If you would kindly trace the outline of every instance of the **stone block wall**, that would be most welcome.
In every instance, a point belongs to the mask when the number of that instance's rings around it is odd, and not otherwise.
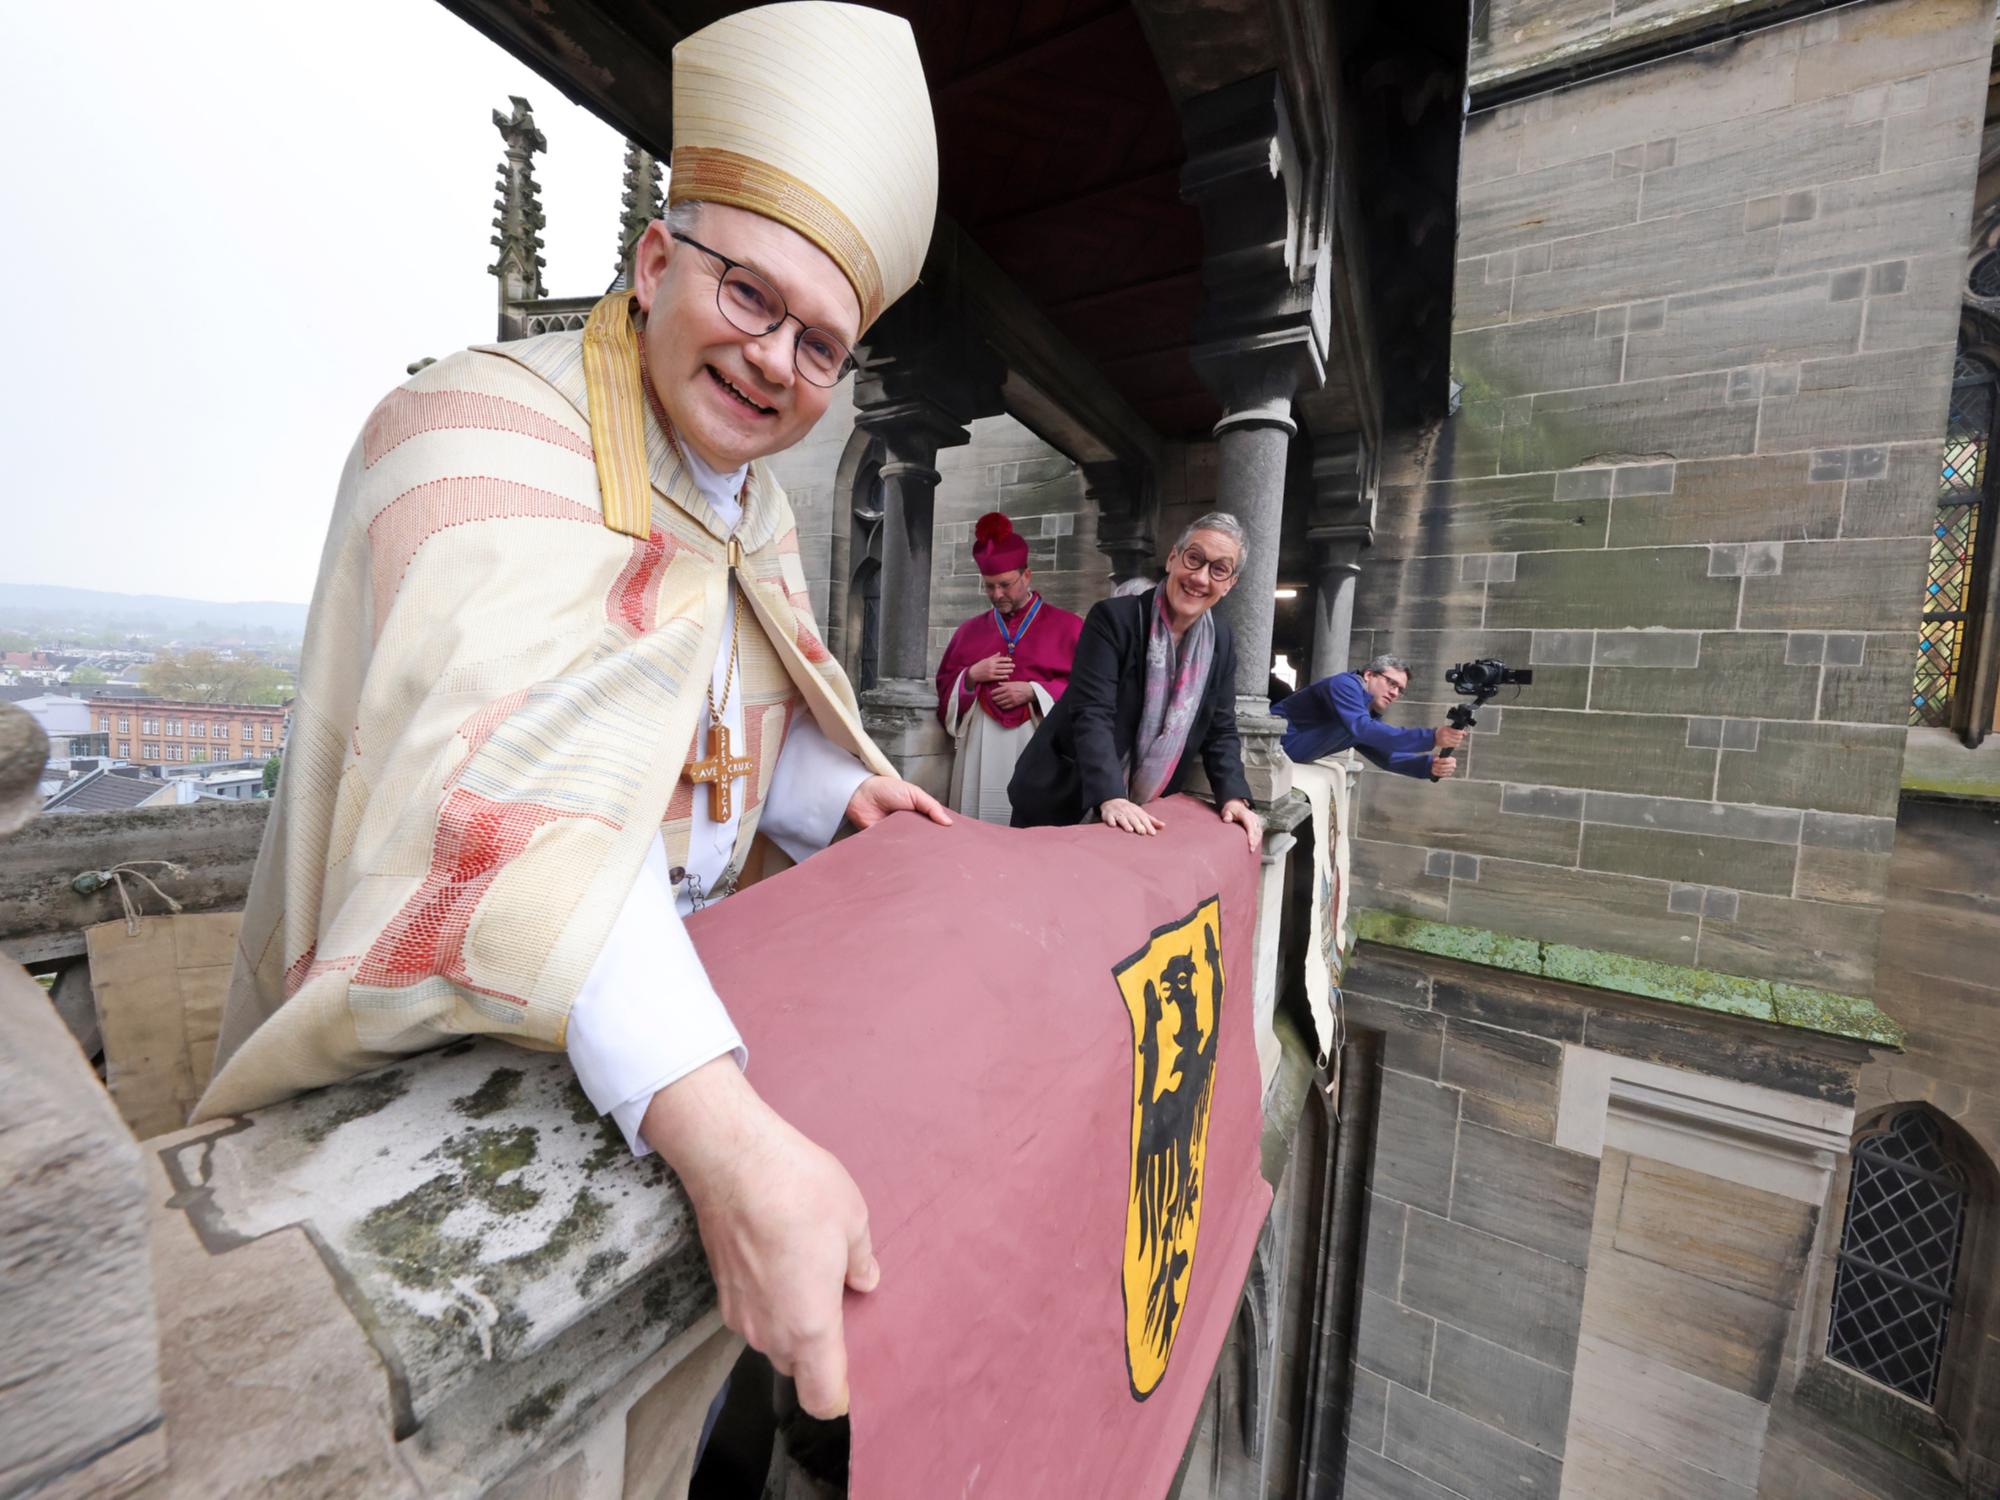
[[[1606,1495],[1794,1499],[1764,1445],[1788,1357],[1811,1324],[1810,1266],[1834,1152],[1845,1144],[1861,1048],[1705,1017],[1364,944],[1346,978],[1348,1025],[1381,1038],[1346,1474],[1348,1500],[1556,1500]]]
[[[1534,667],[1536,683],[1486,713],[1454,780],[1435,786],[1370,772],[1362,788],[1355,871],[1361,905],[1739,975],[1866,995],[1873,984],[1923,578],[1949,390],[1994,18],[1978,0],[1889,0],[1806,20],[1474,117],[1463,156],[1454,364],[1465,404],[1441,429],[1386,464],[1377,538],[1358,583],[1353,658],[1400,651],[1414,670],[1397,722],[1437,722],[1451,696],[1443,666],[1483,654]]]

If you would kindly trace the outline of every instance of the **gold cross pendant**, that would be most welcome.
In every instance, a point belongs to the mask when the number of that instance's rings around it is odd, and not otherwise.
[[[755,762],[747,757],[732,758],[730,752],[730,732],[726,725],[716,723],[711,725],[711,753],[705,760],[689,763],[685,772],[690,782],[709,783],[711,820],[719,825],[727,824],[733,814],[732,781],[753,772]]]

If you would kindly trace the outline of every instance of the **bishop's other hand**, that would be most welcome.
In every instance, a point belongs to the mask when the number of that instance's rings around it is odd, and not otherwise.
[[[921,813],[940,826],[950,826],[953,820],[936,799],[914,784],[892,776],[876,775],[864,780],[856,789],[847,805],[845,818],[857,830],[865,830],[894,813],[907,810]]]
[[[992,694],[993,703],[1002,710],[1009,710],[1026,705],[1034,696],[1033,684],[1027,682],[1006,681],[995,684]]]
[[[849,1410],[848,1363],[844,1340],[844,1293],[872,1291],[880,1281],[862,1195],[841,1162],[789,1125],[759,1097],[731,1057],[723,1056],[658,1092],[648,1108],[641,1131],[679,1175],[694,1210],[724,1321],[795,1381],[800,1405],[815,1418],[830,1419]]]

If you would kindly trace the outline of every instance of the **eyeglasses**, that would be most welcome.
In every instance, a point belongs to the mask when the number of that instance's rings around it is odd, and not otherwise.
[[[1236,572],[1236,562],[1223,558],[1210,558],[1197,548],[1191,546],[1180,550],[1181,563],[1189,573],[1199,573],[1206,569],[1211,579],[1218,584],[1227,584]]]
[[[673,232],[672,238],[720,262],[724,268],[717,285],[717,308],[736,329],[760,338],[772,333],[788,319],[801,323],[794,347],[795,370],[808,382],[825,389],[835,385],[856,367],[856,359],[844,343],[826,330],[808,325],[789,312],[783,296],[757,272],[686,235]]]

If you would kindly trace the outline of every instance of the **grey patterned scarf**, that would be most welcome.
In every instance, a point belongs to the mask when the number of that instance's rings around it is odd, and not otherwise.
[[[1188,732],[1201,703],[1212,663],[1215,627],[1210,613],[1204,612],[1182,637],[1177,654],[1168,618],[1163,585],[1155,593],[1155,602],[1147,646],[1145,689],[1135,748],[1135,759],[1128,772],[1129,798],[1140,805],[1155,799],[1172,778],[1182,756]]]

